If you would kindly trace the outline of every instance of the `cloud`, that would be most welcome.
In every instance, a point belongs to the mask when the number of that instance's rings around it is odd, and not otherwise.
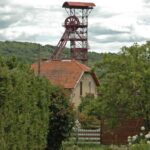
[[[61,27],[62,21],[60,18],[65,14],[60,11],[59,12],[58,6],[50,7],[41,7],[25,6],[21,6],[17,4],[12,4],[8,3],[2,7],[0,5],[0,15],[1,19],[0,24],[0,40],[8,40],[27,41],[37,42],[36,41],[43,43],[54,41],[55,41],[56,44],[56,38],[63,32],[63,28]]]
[[[124,34],[125,32],[125,34],[130,32],[130,28],[129,27],[125,29],[126,28],[122,29],[116,29],[118,28],[114,29],[110,26],[111,27],[107,26],[107,27],[100,25],[93,25],[89,27],[89,35],[93,36],[102,35],[111,35]]]
[[[9,0],[0,0],[0,6],[2,6],[8,4]]]
[[[120,14],[117,12],[112,12],[111,10],[107,10],[107,9],[100,6],[96,6],[92,12],[92,19],[94,17],[95,18],[99,17],[100,18],[109,18],[115,16]]]
[[[3,35],[5,34],[0,34],[0,41],[4,41],[7,40],[5,36]]]
[[[141,36],[142,37],[140,37],[136,35],[121,34],[117,34],[119,35],[107,35],[103,36],[105,35],[101,36],[103,35],[96,37],[90,38],[91,41],[97,43],[104,43],[102,44],[106,43],[104,44],[112,43],[116,42],[124,44],[122,43],[129,43],[133,42],[132,43],[145,41],[147,39]]]
[[[126,45],[133,44],[133,42],[142,42],[148,40],[150,36],[150,14],[150,0],[134,0],[130,1],[128,0],[124,1],[116,0],[109,1],[111,0],[92,0],[97,5],[92,11],[89,17],[89,43],[92,50],[94,49],[97,50],[101,47],[104,51],[115,51],[119,50],[122,46]],[[67,15],[66,11],[61,7],[64,1],[57,0],[53,1],[49,0],[4,0],[0,0],[0,40],[12,40],[34,42],[39,42],[45,44],[51,44],[56,45],[60,39],[65,29],[62,26]]]
[[[0,25],[0,29],[5,28],[7,28],[18,22],[28,15],[29,9],[30,8],[22,7],[21,7],[17,5],[3,5],[5,6],[1,6],[0,9],[0,19],[1,17]]]
[[[145,9],[149,9],[150,7],[150,1],[148,0],[144,0],[144,4],[143,4]]]
[[[150,1],[148,0],[144,0],[145,3],[150,3]]]
[[[149,14],[147,15],[140,16],[137,22],[139,25],[150,25],[150,15]]]
[[[24,32],[23,32],[17,36],[15,37],[17,38],[11,38],[10,40],[16,39],[14,40],[18,41],[32,41],[33,42],[37,35],[36,34],[32,35],[29,35]]]
[[[116,36],[110,35],[99,39],[100,42],[105,43],[119,42],[120,43],[135,42],[139,42],[147,40],[145,39],[147,38],[137,36],[135,35],[122,34],[118,35],[114,35]]]

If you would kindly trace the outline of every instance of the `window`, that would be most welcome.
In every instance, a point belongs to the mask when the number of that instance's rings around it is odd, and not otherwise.
[[[82,87],[83,89],[82,85],[83,87],[82,82],[81,80],[80,85],[80,96],[82,96],[83,92],[83,90]]]
[[[91,81],[89,81],[89,93],[91,93]]]

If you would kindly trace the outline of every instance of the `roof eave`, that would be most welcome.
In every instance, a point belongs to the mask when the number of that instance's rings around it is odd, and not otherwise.
[[[82,2],[64,2],[63,6],[61,7],[68,8],[82,8],[89,9],[93,9],[93,7],[97,6],[95,4],[91,2],[92,3]]]
[[[100,83],[95,73],[93,72],[91,72],[91,74],[97,86],[100,86]]]

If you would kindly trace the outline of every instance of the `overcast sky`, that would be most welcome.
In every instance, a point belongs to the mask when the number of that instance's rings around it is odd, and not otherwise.
[[[134,43],[134,42],[143,43],[148,40],[150,40],[150,0],[90,0],[74,0],[72,1],[94,2],[96,5],[89,17],[89,39],[90,51],[105,52],[118,52],[122,46],[128,46]],[[65,9],[62,8],[62,4],[66,1],[64,0],[0,0],[0,40],[3,41],[8,40],[23,41],[34,42],[44,44],[48,44],[57,45],[58,42],[64,31],[62,25],[67,15]]]

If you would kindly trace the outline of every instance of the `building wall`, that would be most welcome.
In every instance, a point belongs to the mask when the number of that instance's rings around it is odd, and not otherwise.
[[[84,73],[80,80],[78,82],[76,86],[72,91],[71,97],[71,101],[74,103],[75,107],[79,106],[79,105],[81,101],[81,97],[85,97],[86,95],[90,93],[91,94],[93,94],[96,98],[97,96],[97,87],[93,78],[90,73]],[[82,94],[81,91],[81,82],[82,84]]]

